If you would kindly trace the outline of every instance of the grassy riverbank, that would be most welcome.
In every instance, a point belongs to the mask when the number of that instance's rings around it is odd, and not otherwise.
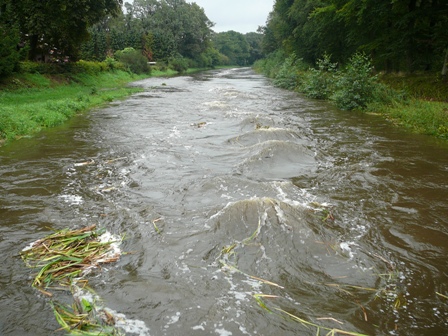
[[[167,67],[161,69],[153,68],[150,74],[142,74],[138,75],[121,69],[88,71],[105,65],[100,63],[85,62],[83,71],[79,73],[44,74],[27,72],[17,73],[11,77],[0,80],[0,146],[13,140],[31,136],[45,128],[56,126],[66,121],[76,114],[84,112],[112,101],[126,97],[142,89],[134,87],[128,87],[128,83],[149,77],[175,76],[178,72]],[[189,68],[184,73],[194,73],[205,69],[196,69]]]
[[[416,133],[429,135],[441,138],[448,139],[448,80],[443,80],[438,73],[421,73],[409,75],[395,74],[390,74],[379,76],[379,81],[392,89],[394,93],[405,97],[386,103],[379,103],[372,102],[367,107],[367,111],[377,112],[397,125],[411,130]]]
[[[77,74],[66,74],[46,75],[26,73],[17,75],[2,81],[0,88],[0,140],[2,144],[9,141],[34,134],[47,127],[53,127],[64,122],[76,114],[111,101],[125,97],[141,89],[137,88],[126,87],[129,82],[148,77],[148,75],[137,75],[120,70],[102,72],[94,74],[83,73]]]
[[[448,80],[442,78],[438,73],[423,73],[408,75],[401,74],[373,75],[373,68],[366,56],[358,54],[353,56],[348,64],[341,68],[335,63],[331,63],[329,56],[325,56],[317,62],[317,68],[311,68],[293,56],[285,59],[280,52],[255,63],[256,70],[272,78],[275,85],[287,89],[297,91],[310,98],[330,101],[337,107],[343,110],[360,110],[369,113],[380,114],[398,126],[406,128],[416,133],[448,139]]]

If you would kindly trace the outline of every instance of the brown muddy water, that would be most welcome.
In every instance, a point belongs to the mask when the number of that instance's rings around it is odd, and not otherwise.
[[[89,284],[101,298],[104,305],[120,314],[126,335],[326,335],[332,328],[369,335],[448,335],[448,143],[400,130],[376,116],[336,110],[327,104],[308,100],[294,93],[274,88],[267,79],[247,69],[213,71],[173,78],[153,78],[134,83],[146,91],[74,119],[63,126],[0,148],[0,248],[2,259],[0,278],[0,335],[60,335],[48,298],[31,287],[32,269],[26,268],[19,256],[20,251],[32,241],[64,228],[80,228],[94,223],[114,234],[125,235],[122,250],[130,253],[88,275]],[[52,299],[63,300],[70,296],[62,291]],[[315,325],[300,323],[297,318]]]

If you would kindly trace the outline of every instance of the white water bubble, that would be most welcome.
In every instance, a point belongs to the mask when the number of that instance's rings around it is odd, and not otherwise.
[[[76,195],[72,195],[66,194],[68,195],[60,195],[59,198],[63,200],[65,203],[69,203],[69,205],[79,205],[83,203],[84,202],[82,196]]]

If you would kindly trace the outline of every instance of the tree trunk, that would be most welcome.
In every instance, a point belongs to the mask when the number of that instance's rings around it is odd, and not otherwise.
[[[33,35],[30,36],[30,48],[28,54],[28,60],[31,61],[35,61],[37,56],[37,49],[38,39],[38,35],[33,34]]]
[[[442,76],[446,78],[448,70],[448,47],[447,47],[444,61],[443,65],[442,72],[441,71]]]

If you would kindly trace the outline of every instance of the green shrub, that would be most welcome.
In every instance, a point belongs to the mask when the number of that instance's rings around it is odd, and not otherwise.
[[[350,59],[345,71],[339,74],[335,84],[335,91],[331,98],[335,103],[337,107],[344,110],[363,109],[367,106],[368,103],[374,101],[377,84],[377,76],[373,76],[372,73],[373,67],[369,58],[365,54],[355,53]]]
[[[108,64],[105,62],[96,62],[80,60],[78,62],[71,64],[71,72],[76,73],[86,73],[91,75],[95,75],[101,72],[109,70],[108,69]]]
[[[297,58],[295,54],[294,54],[285,59],[281,65],[274,79],[273,84],[278,87],[286,89],[293,90],[297,87],[298,77],[298,73],[300,69],[301,60]]]
[[[270,54],[264,59],[256,61],[254,65],[255,70],[260,72],[264,74],[270,78],[275,78],[285,59],[287,58],[285,53],[281,50],[277,50],[277,51]]]
[[[126,68],[130,71],[136,74],[150,73],[150,68],[148,64],[147,58],[139,51],[138,51],[133,48],[126,48],[116,52],[115,57],[119,62],[123,63]]]
[[[311,68],[304,74],[300,85],[299,90],[300,91],[310,98],[317,99],[328,99],[333,93],[335,88],[335,84],[337,71],[337,63],[331,63],[330,56],[325,54],[322,59],[317,60],[317,68]]]
[[[30,74],[40,73],[39,64],[40,63],[28,61],[23,61],[25,62],[20,62],[19,67],[20,72],[25,73],[32,73]]]
[[[188,70],[189,66],[188,61],[187,59],[179,55],[175,57],[174,57],[169,60],[169,67],[179,73],[182,73]]]
[[[107,66],[108,70],[126,70],[126,68],[123,63],[119,62],[114,58],[110,57],[107,57],[103,63],[105,63]]]

